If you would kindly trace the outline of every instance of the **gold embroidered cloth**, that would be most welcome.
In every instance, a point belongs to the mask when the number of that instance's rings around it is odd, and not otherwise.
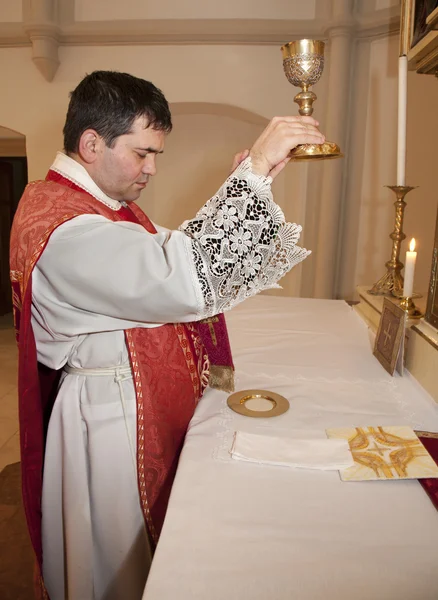
[[[410,427],[404,426],[372,427],[365,427],[330,429],[326,430],[329,438],[336,438],[347,439],[354,459],[354,466],[340,471],[342,481],[356,481],[390,479],[405,479],[438,478],[438,466]]]

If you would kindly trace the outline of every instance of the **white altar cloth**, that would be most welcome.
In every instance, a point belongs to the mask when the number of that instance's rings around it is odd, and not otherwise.
[[[370,425],[409,425],[415,429],[438,431],[438,407],[410,375],[390,377],[373,356],[366,326],[349,306],[341,301],[299,299],[259,296],[244,303],[227,315],[237,375],[236,389],[263,388],[285,395],[291,404],[288,413],[269,419],[253,419],[236,414],[226,407],[226,393],[209,390],[198,406],[185,441],[161,538],[153,561],[143,600],[370,600],[438,600],[438,513],[417,480],[342,483],[338,473],[270,466],[232,460],[228,454],[234,430],[301,438],[323,438],[325,428]]]

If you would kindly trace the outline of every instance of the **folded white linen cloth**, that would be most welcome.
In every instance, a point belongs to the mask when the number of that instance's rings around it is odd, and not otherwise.
[[[233,459],[271,465],[286,466],[300,468],[326,470],[339,470],[353,466],[354,462],[346,439],[294,439],[253,434],[247,432],[235,431],[230,454]]]

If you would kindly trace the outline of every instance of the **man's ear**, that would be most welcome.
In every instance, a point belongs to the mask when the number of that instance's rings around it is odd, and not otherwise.
[[[104,145],[104,140],[99,136],[95,130],[91,129],[86,129],[82,134],[79,141],[78,153],[81,158],[85,163],[90,164],[94,163],[98,157],[102,150],[101,146]]]

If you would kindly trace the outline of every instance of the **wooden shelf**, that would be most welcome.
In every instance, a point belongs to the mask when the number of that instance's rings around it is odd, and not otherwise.
[[[438,371],[438,330],[422,319],[416,320],[409,319],[407,322],[405,344],[405,365],[407,369],[413,376],[433,398],[438,404],[438,379],[436,375]],[[377,332],[383,307],[383,296],[373,296],[366,291],[372,286],[359,286],[357,290],[360,300],[359,304],[354,305],[353,309],[366,323],[374,337]],[[418,309],[424,312],[426,304],[426,294],[414,301]],[[389,298],[397,305],[397,299]]]

